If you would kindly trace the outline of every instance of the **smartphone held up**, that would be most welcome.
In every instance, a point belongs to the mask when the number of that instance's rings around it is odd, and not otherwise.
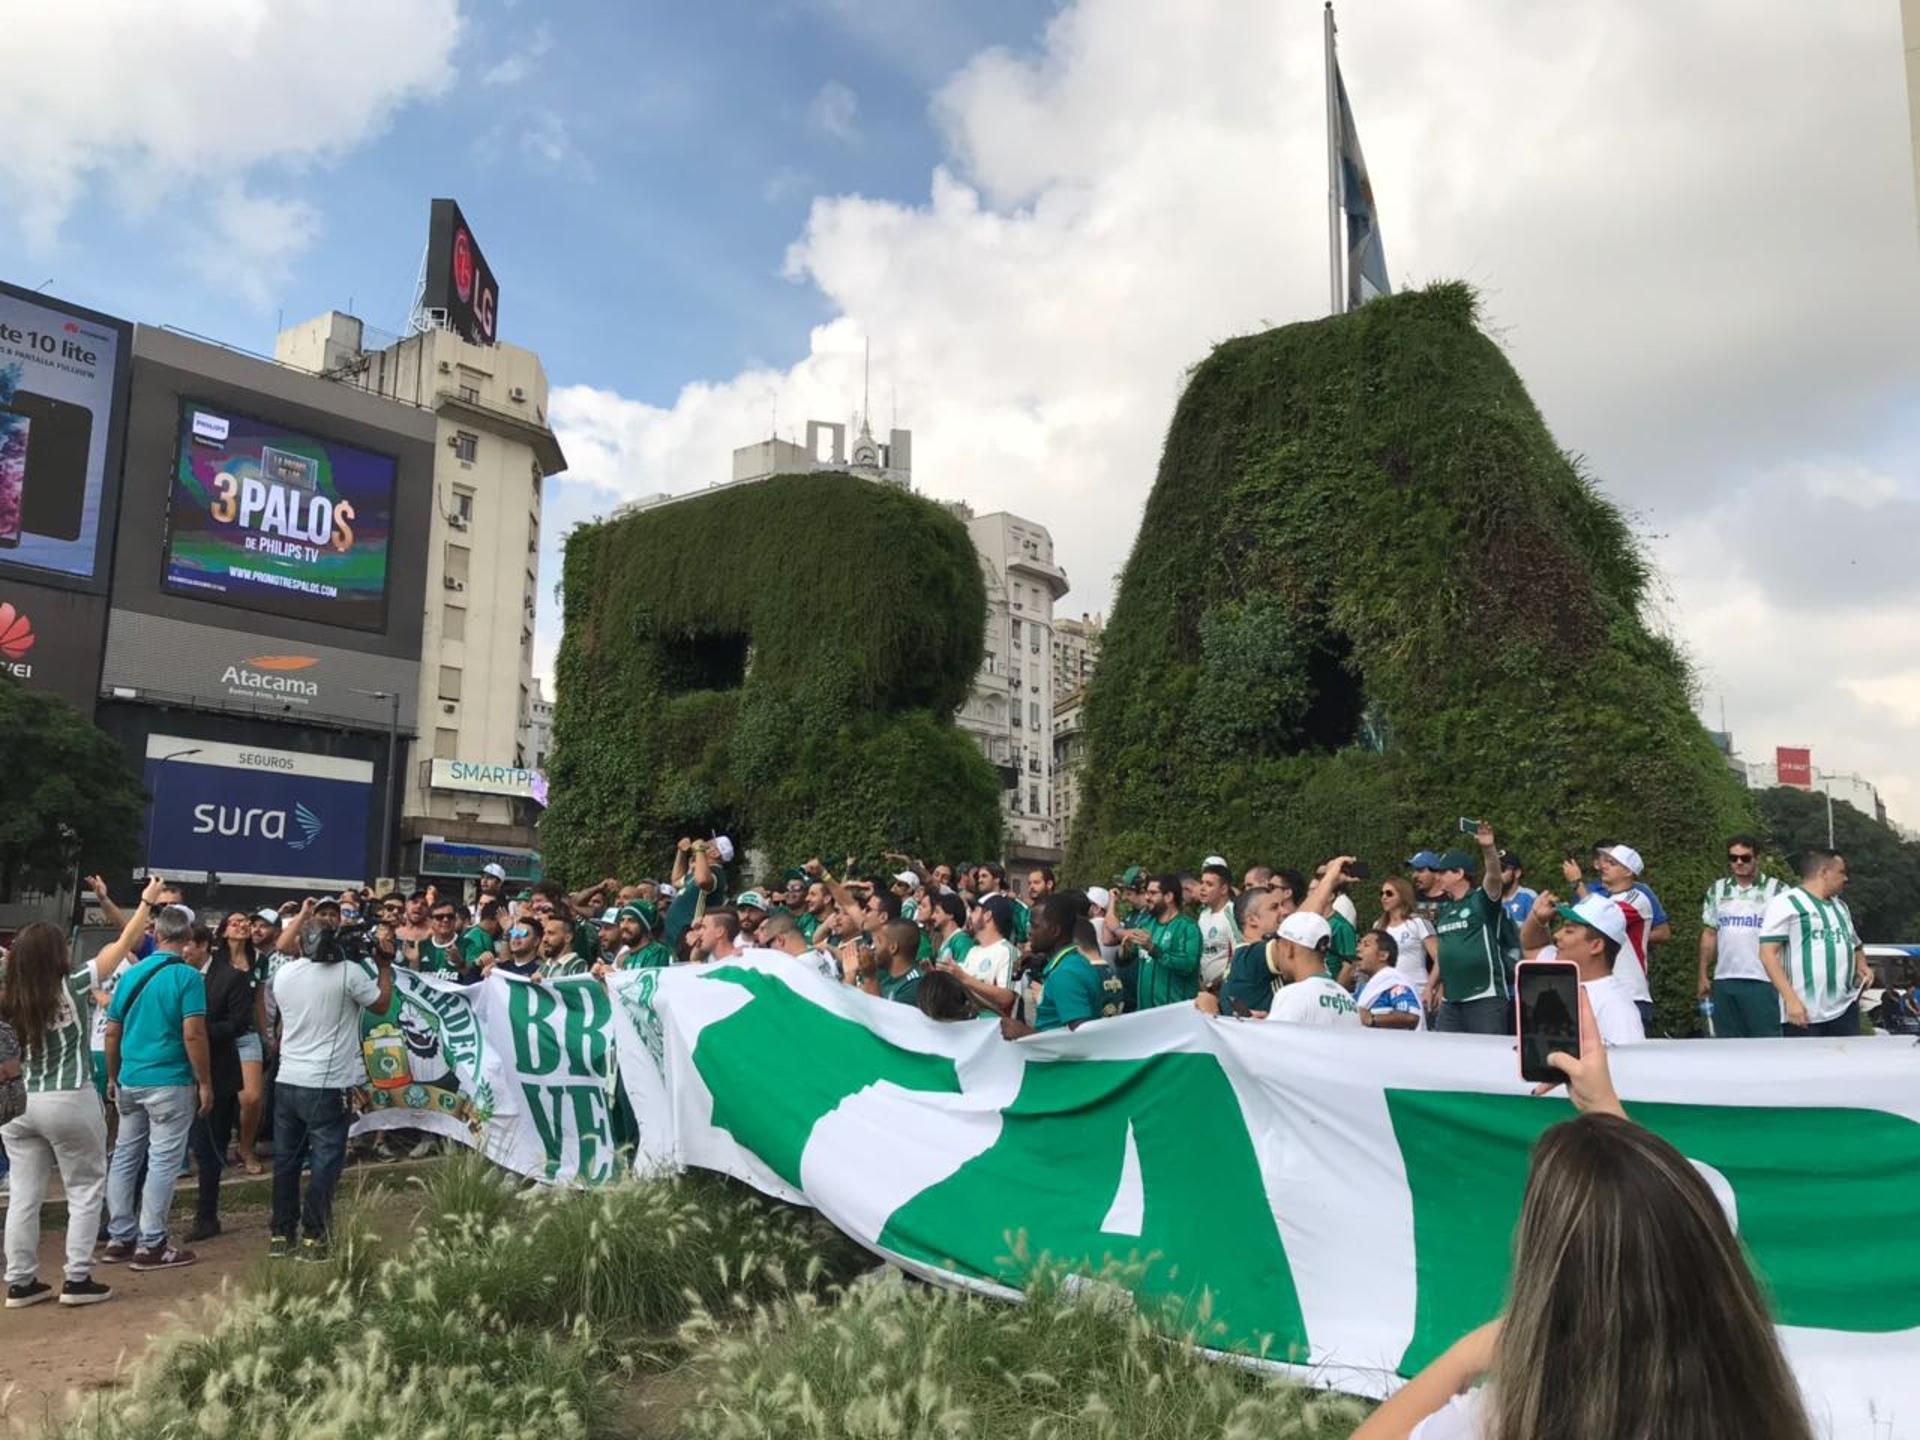
[[[1566,1077],[1547,1061],[1553,1052],[1580,1056],[1580,986],[1578,966],[1569,961],[1550,959],[1521,961],[1515,972],[1521,1078],[1536,1083],[1555,1084]]]

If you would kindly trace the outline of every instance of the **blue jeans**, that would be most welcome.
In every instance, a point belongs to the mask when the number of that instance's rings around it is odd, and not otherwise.
[[[119,1128],[108,1177],[109,1240],[122,1243],[137,1239],[139,1249],[162,1248],[166,1243],[168,1214],[197,1107],[197,1088],[192,1085],[122,1088],[117,1093]],[[147,1172],[143,1186],[140,1176],[143,1164]]]
[[[298,1228],[311,1239],[325,1239],[329,1229],[334,1192],[343,1168],[351,1114],[348,1091],[307,1087],[277,1082],[274,1087],[274,1136],[271,1235],[292,1240]],[[311,1173],[303,1200],[300,1191],[301,1164],[311,1148]]]
[[[1442,1000],[1433,1028],[1439,1032],[1491,1035],[1513,1035],[1511,1003],[1500,996],[1467,1001]]]

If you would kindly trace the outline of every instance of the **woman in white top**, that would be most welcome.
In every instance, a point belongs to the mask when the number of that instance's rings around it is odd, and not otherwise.
[[[1693,1165],[1669,1143],[1629,1121],[1613,1089],[1604,1048],[1584,991],[1581,998],[1581,1056],[1554,1054],[1549,1061],[1564,1073],[1579,1117],[1545,1131],[1535,1150],[1514,1245],[1513,1279],[1505,1314],[1463,1338],[1386,1402],[1354,1434],[1353,1440],[1550,1440],[1812,1440],[1813,1432],[1763,1299],[1718,1200]]]
[[[1416,898],[1411,883],[1403,876],[1393,875],[1382,880],[1380,896],[1382,912],[1379,928],[1394,939],[1397,952],[1394,966],[1418,994],[1424,994],[1429,979],[1430,945],[1436,935],[1429,921],[1415,912]]]

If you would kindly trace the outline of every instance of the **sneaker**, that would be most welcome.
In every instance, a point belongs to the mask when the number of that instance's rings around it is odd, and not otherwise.
[[[80,1280],[67,1279],[57,1302],[64,1306],[82,1306],[100,1303],[112,1299],[114,1291],[110,1288],[89,1278]]]
[[[109,1240],[100,1254],[100,1260],[104,1263],[121,1263],[131,1260],[136,1252],[135,1241],[113,1241]]]
[[[55,1292],[45,1283],[34,1279],[18,1284],[10,1284],[6,1289],[5,1309],[18,1309],[30,1307],[53,1298]]]
[[[222,1228],[218,1218],[197,1220],[185,1238],[190,1244],[212,1239],[222,1233]]]
[[[268,1260],[277,1260],[290,1258],[293,1252],[292,1241],[286,1237],[276,1235],[270,1238],[268,1253]]]
[[[298,1256],[299,1260],[311,1262],[323,1262],[330,1258],[330,1250],[327,1241],[308,1236],[301,1241]]]
[[[143,1272],[185,1267],[195,1263],[196,1257],[194,1252],[166,1245],[159,1247],[136,1250],[129,1263],[129,1270],[137,1272]]]

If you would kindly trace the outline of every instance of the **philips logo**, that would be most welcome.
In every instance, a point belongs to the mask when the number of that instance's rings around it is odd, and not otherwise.
[[[216,444],[224,444],[230,436],[230,421],[224,417],[195,410],[191,422],[191,432],[195,440]]]

